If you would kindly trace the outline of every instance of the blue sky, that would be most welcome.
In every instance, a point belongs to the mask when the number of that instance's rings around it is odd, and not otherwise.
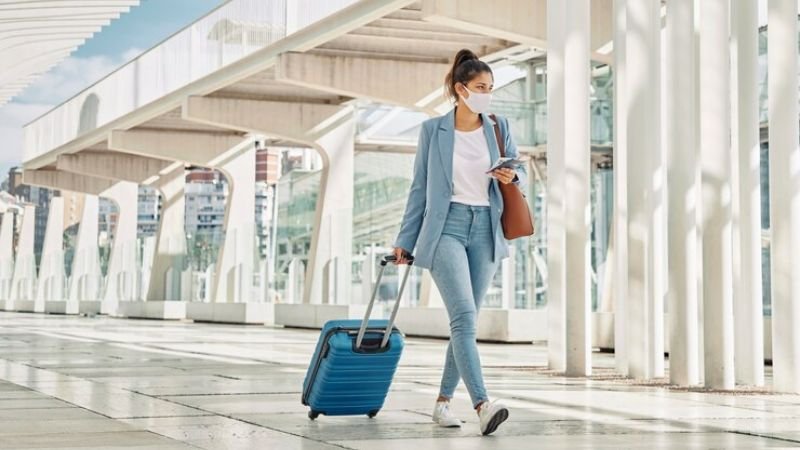
[[[224,2],[220,0],[142,0],[140,5],[118,19],[85,44],[74,53],[74,57],[88,57],[98,55],[114,56],[122,54],[131,48],[148,49],[193,22]]]
[[[0,108],[0,142],[4,143],[0,153],[0,181],[5,178],[10,167],[19,164],[22,152],[22,126],[26,123],[85,88],[126,62],[187,26],[225,2],[224,0],[141,0],[141,4],[111,23],[74,52],[71,56],[42,76],[11,102]]]

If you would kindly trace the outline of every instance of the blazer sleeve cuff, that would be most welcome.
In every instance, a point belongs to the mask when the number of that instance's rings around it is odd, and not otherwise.
[[[415,242],[408,238],[398,238],[394,244],[394,247],[398,247],[403,249],[409,253],[409,254],[413,254],[413,251],[415,246]]]

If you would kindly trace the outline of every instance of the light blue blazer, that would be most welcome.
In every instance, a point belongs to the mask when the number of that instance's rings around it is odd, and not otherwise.
[[[445,115],[427,120],[422,124],[414,167],[413,178],[401,228],[394,245],[416,255],[414,265],[430,269],[435,251],[444,227],[453,193],[454,109]],[[503,233],[500,219],[503,209],[503,202],[497,179],[492,179],[489,186],[490,211],[494,238],[493,261],[508,257],[508,245]],[[492,162],[496,161],[500,155],[494,131],[494,122],[487,114],[481,114],[485,134]],[[505,147],[507,157],[518,157],[518,150],[509,131],[508,122],[505,118],[496,116]],[[525,193],[526,173],[524,167],[517,170],[518,176],[515,181]]]

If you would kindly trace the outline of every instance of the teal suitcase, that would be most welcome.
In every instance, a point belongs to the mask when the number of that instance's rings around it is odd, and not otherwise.
[[[387,264],[393,260],[393,256],[387,256],[381,260],[381,267],[364,320],[334,320],[327,322],[323,328],[303,384],[302,404],[310,407],[308,415],[312,421],[320,415],[336,416],[347,415],[366,415],[374,418],[383,406],[404,348],[404,336],[394,325],[400,302],[410,271],[406,270],[391,316],[389,320],[369,320],[383,273]]]

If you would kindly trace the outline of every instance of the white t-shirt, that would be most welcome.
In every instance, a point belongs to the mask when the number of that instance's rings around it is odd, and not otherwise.
[[[450,201],[473,206],[489,206],[489,186],[491,179],[485,172],[491,167],[488,145],[482,125],[478,129],[471,131],[463,131],[455,130],[453,162],[453,195]]]

